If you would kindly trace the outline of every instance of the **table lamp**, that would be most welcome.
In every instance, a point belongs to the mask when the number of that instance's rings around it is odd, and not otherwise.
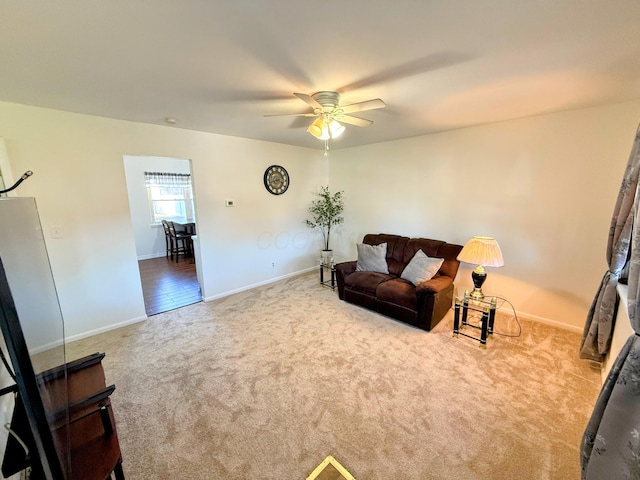
[[[474,300],[482,300],[485,296],[482,291],[481,288],[486,279],[487,275],[484,266],[499,267],[504,265],[503,257],[499,246],[496,240],[492,237],[480,236],[473,236],[465,245],[457,257],[458,260],[463,262],[477,265],[472,273],[472,277],[474,288],[470,295]]]

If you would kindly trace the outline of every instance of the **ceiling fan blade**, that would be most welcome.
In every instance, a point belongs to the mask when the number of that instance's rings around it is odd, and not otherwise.
[[[306,130],[309,126],[310,125],[309,120],[303,117],[297,117],[293,118],[288,126],[288,128],[293,129],[299,129],[303,128]]]
[[[384,108],[386,105],[384,101],[378,98],[379,99],[374,99],[343,106],[339,107],[342,112],[347,113],[357,112],[362,111],[375,109]]]
[[[313,117],[318,116],[314,113],[284,113],[282,114],[265,114],[264,117],[289,116],[308,117]]]
[[[335,118],[340,122],[341,122],[361,127],[367,127],[374,123],[372,121],[353,116],[349,115],[342,115]]]
[[[316,108],[321,109],[324,107],[312,97],[309,95],[301,93],[294,93],[294,95],[295,95],[313,108],[316,109]]]
[[[386,82],[394,81],[435,70],[455,65],[473,59],[472,55],[456,52],[446,51],[429,54],[423,57],[387,69],[360,79],[337,89],[338,92],[345,92]]]

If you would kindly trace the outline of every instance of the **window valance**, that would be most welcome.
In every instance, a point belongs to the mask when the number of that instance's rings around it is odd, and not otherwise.
[[[173,187],[171,186],[186,187],[191,186],[191,175],[189,174],[172,173],[164,172],[144,172],[145,182],[146,187],[152,186]]]

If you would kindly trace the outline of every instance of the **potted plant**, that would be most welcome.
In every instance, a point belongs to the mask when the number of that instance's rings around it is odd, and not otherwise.
[[[332,195],[329,190],[328,186],[321,186],[320,190],[317,194],[318,198],[312,202],[308,210],[311,218],[305,220],[305,224],[312,229],[318,228],[322,232],[324,242],[322,254],[323,261],[331,257],[332,250],[329,247],[331,228],[344,222],[344,219],[341,215],[344,209],[343,196],[344,191],[338,191]]]

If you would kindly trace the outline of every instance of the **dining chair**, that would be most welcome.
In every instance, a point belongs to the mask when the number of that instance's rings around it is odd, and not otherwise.
[[[164,231],[165,235],[166,255],[167,258],[172,257],[173,243],[172,245],[173,241],[171,234],[171,230],[168,221],[164,220],[161,221]]]
[[[171,260],[175,254],[175,258],[176,264],[179,260],[179,255],[182,254],[188,257],[192,255],[192,247],[191,249],[192,241],[191,234],[181,231],[177,231],[174,222],[167,222],[169,226],[171,245]]]

